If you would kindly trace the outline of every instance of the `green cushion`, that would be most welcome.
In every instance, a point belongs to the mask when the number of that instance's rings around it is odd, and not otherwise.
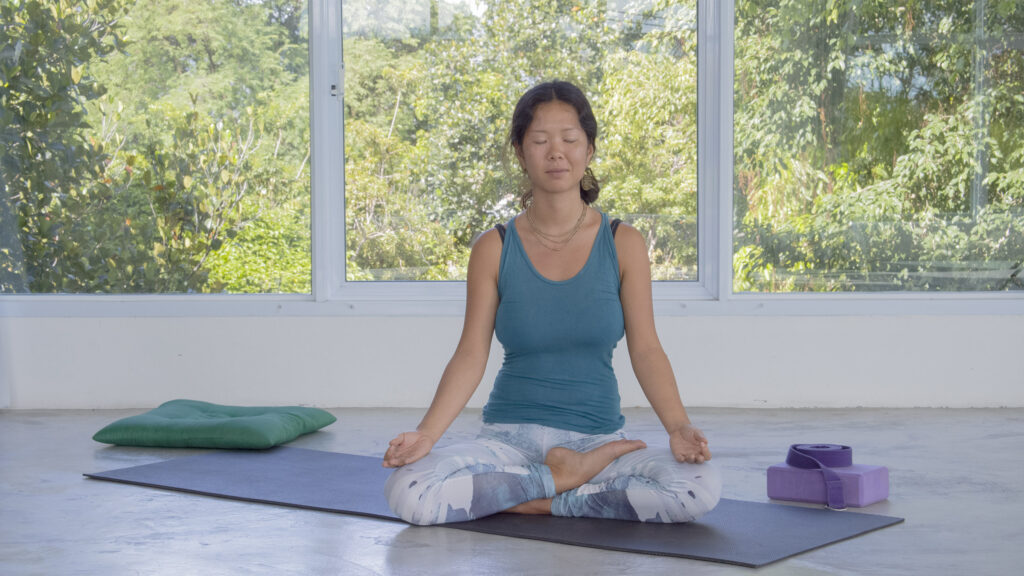
[[[336,421],[334,416],[321,409],[306,407],[248,407],[226,406],[191,400],[172,400],[149,412],[119,420],[108,425],[94,435],[93,439],[99,442],[120,445],[165,447],[266,449],[295,439],[299,436],[315,431]]]

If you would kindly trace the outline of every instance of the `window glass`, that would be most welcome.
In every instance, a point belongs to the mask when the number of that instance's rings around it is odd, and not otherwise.
[[[308,21],[305,0],[96,0],[85,3],[65,0],[0,1],[0,155],[0,293],[248,293],[311,292],[310,230]]]
[[[598,208],[637,227],[648,240],[656,280],[697,280],[696,179],[696,0],[343,0],[345,163],[346,278],[350,281],[389,280],[464,280],[472,238],[518,213],[523,180],[506,147],[508,124],[517,98],[530,87],[544,80],[561,79],[577,83],[589,97],[600,125],[594,171],[601,184]]]
[[[843,291],[995,291],[1023,289],[1024,222],[1024,6],[1018,0],[919,0],[902,1],[737,0],[735,37],[734,198],[734,290],[740,292]]]

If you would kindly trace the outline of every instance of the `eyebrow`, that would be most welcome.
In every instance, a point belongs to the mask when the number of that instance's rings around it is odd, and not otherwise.
[[[559,130],[557,128],[555,131],[565,132],[576,131],[583,131],[581,127],[566,127]],[[545,134],[549,132],[546,130],[531,128],[526,131],[528,132]]]

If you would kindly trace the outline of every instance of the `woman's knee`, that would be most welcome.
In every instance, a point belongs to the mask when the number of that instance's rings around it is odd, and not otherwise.
[[[402,467],[395,470],[388,479],[385,485],[385,497],[390,508],[398,517],[407,522],[416,524],[419,516],[417,509],[421,494],[421,490],[415,489],[419,482],[414,471]]]
[[[722,486],[721,473],[717,466],[711,463],[695,464],[679,463],[669,454],[663,457],[652,457],[645,463],[643,475],[677,502],[678,514],[669,514],[685,521],[698,519],[714,508],[720,500]]]
[[[420,460],[395,470],[389,478],[385,486],[386,498],[393,512],[402,519],[413,524],[424,525],[466,520],[471,508],[474,491],[473,475],[505,466],[525,464],[523,456],[513,448],[498,443],[479,441],[449,446],[435,450]]]
[[[450,463],[440,454],[431,454],[423,459],[395,470],[385,483],[385,495],[391,510],[401,519],[412,524],[421,525],[429,525],[443,523],[446,519],[438,517],[438,508],[445,508],[441,502],[445,497],[444,484],[452,481],[452,476],[448,468]]]
[[[718,467],[710,463],[704,463],[699,465],[686,481],[687,486],[677,494],[688,506],[695,519],[699,518],[716,507],[721,497],[722,485],[721,474]]]
[[[464,500],[467,492],[467,482],[472,482],[471,475],[465,473],[472,465],[464,458],[437,451],[414,463],[396,469],[388,479],[385,485],[385,496],[392,511],[401,519],[412,524],[421,525],[433,525],[452,521],[453,509],[461,509],[466,507]],[[472,492],[470,483],[469,494]]]
[[[702,463],[700,472],[679,478],[665,486],[667,496],[672,502],[665,505],[667,512],[664,517],[664,521],[675,522],[686,522],[698,520],[716,507],[720,499],[721,487],[717,468]]]

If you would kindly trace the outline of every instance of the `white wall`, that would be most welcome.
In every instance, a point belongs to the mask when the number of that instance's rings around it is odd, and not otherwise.
[[[0,317],[0,406],[16,409],[65,408],[144,408],[175,398],[191,398],[227,404],[301,404],[328,407],[427,407],[437,380],[455,346],[461,327],[460,317],[329,317],[269,318],[46,318]],[[679,316],[658,318],[659,334],[674,366],[686,403],[695,406],[780,407],[918,406],[951,407],[1024,406],[1024,316],[930,316],[749,317]],[[646,405],[631,370],[623,341],[615,357],[625,406]],[[501,346],[495,342],[485,379],[470,405],[482,406],[500,362]]]

